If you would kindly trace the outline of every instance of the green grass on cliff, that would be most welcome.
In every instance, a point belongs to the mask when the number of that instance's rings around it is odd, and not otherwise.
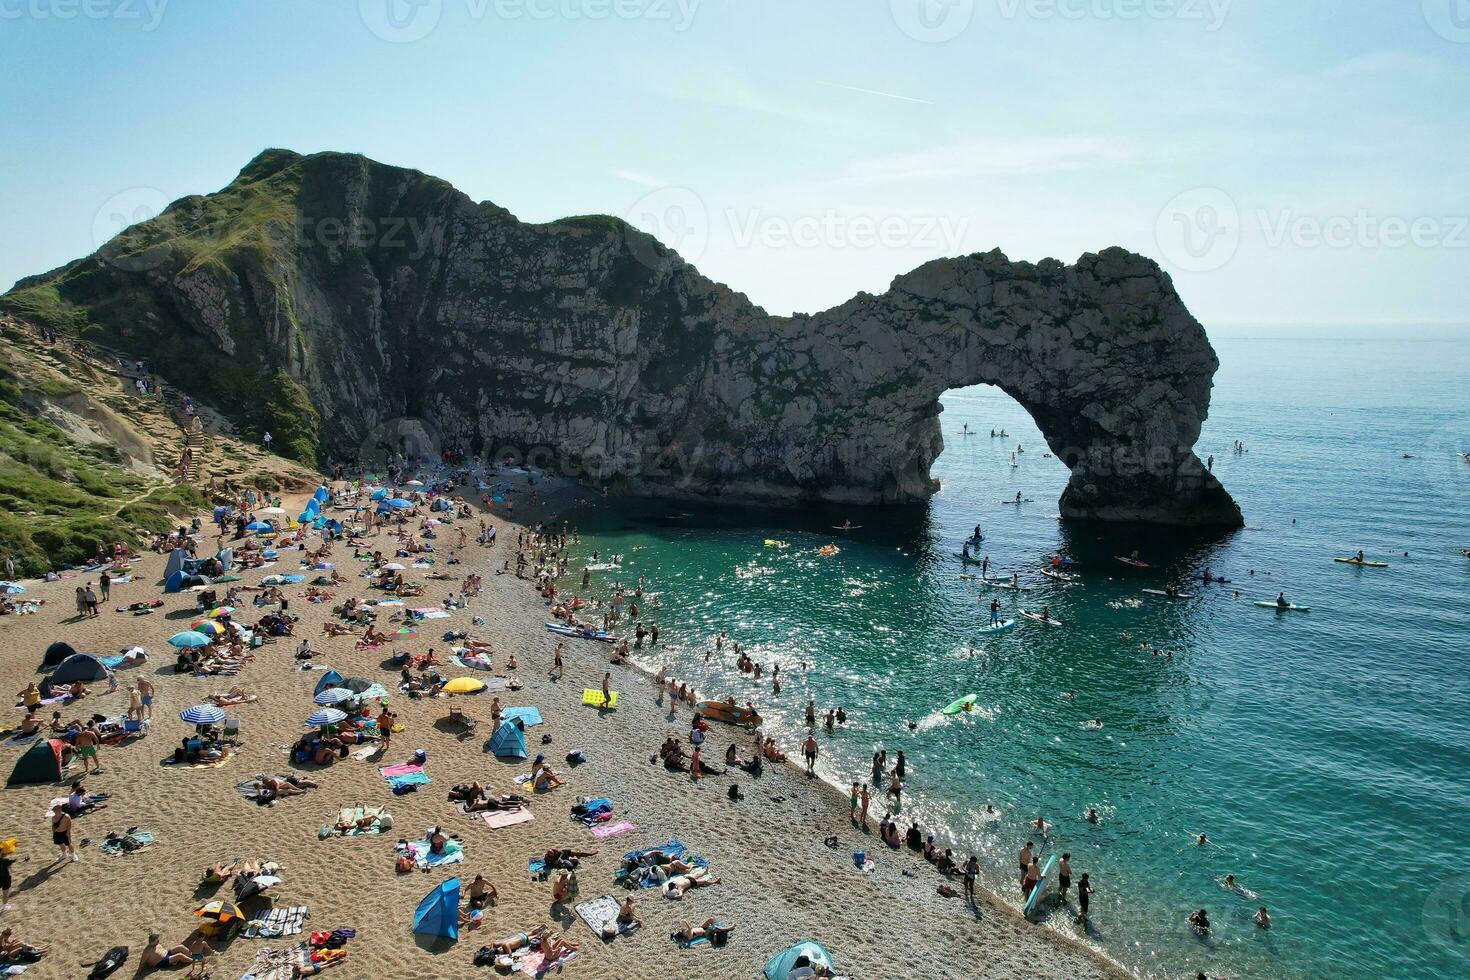
[[[136,543],[139,529],[165,531],[177,522],[174,514],[203,507],[203,497],[190,487],[172,487],[148,491],[149,483],[119,467],[118,450],[106,444],[80,444],[36,413],[34,393],[62,395],[79,391],[63,382],[22,380],[9,353],[0,355],[0,556],[13,556],[20,576],[37,576],[48,569],[81,563],[95,554],[97,547],[121,540]]]

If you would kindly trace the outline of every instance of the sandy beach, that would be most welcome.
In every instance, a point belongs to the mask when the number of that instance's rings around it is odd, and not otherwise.
[[[914,854],[889,850],[848,823],[846,797],[790,766],[769,766],[762,777],[713,777],[699,783],[648,761],[664,737],[686,737],[692,709],[660,698],[651,678],[631,667],[611,667],[618,709],[606,712],[582,705],[582,690],[600,686],[610,646],[573,638],[565,642],[565,677],[548,679],[556,637],[543,629],[545,603],[528,582],[494,571],[514,555],[518,528],[556,510],[575,526],[574,488],[563,487],[542,512],[518,505],[514,520],[490,514],[500,533],[497,547],[469,546],[442,582],[417,569],[403,573],[428,589],[416,606],[439,605],[471,570],[485,575],[484,590],[461,608],[380,650],[354,651],[353,639],[323,636],[334,603],[371,594],[348,544],[337,542],[332,558],[348,584],[332,588],[333,602],[311,605],[286,586],[296,636],[267,643],[237,677],[176,676],[167,638],[196,619],[193,594],[161,595],[162,555],[145,554],[96,619],[76,619],[72,591],[95,575],[27,585],[26,598],[46,601],[37,615],[0,617],[0,683],[13,694],[35,680],[44,649],[55,639],[103,656],[140,644],[153,658],[140,668],[119,670],[116,693],[100,682],[64,716],[122,715],[134,677],[145,674],[159,690],[149,736],[100,750],[101,773],[85,777],[87,790],[109,794],[108,807],[75,820],[80,862],[57,864],[44,811],[69,784],[17,786],[0,793],[0,837],[19,837],[12,909],[0,918],[22,940],[52,944],[50,954],[26,973],[38,977],[85,976],[91,962],[113,945],[132,946],[133,956],[116,976],[132,976],[148,932],[179,944],[200,921],[190,913],[216,891],[197,887],[204,866],[237,858],[279,861],[282,881],[268,893],[276,906],[308,906],[307,932],[356,929],[336,977],[469,977],[495,973],[471,962],[479,947],[547,922],[581,948],[561,975],[596,977],[758,977],[767,957],[799,939],[817,939],[831,951],[839,973],[853,978],[1119,976],[1111,964],[982,895],[977,910],[935,891],[944,880]],[[524,690],[500,693],[503,705],[535,705],[545,722],[526,730],[527,751],[545,753],[569,784],[534,799],[534,821],[497,830],[445,800],[450,786],[472,780],[506,793],[530,763],[503,761],[481,750],[490,733],[490,694],[411,700],[394,692],[391,706],[404,726],[382,758],[306,768],[321,788],[262,807],[242,797],[234,786],[258,772],[291,773],[286,747],[301,734],[320,672],[300,670],[293,658],[298,638],[311,638],[317,663],[394,688],[398,672],[386,659],[402,649],[448,656],[445,630],[463,630],[493,645],[495,672],[519,678]],[[672,838],[706,858],[721,883],[671,902],[652,889],[634,892],[644,927],[607,943],[593,934],[570,906],[596,896],[629,894],[612,879],[622,854]],[[242,748],[217,768],[184,769],[159,765],[190,729],[178,712],[238,683],[260,700],[229,710],[241,722]],[[457,874],[466,886],[480,873],[500,892],[479,930],[462,930],[457,945],[413,934],[413,908],[437,883]],[[465,862],[425,872],[395,873],[392,843],[421,837],[432,824],[461,836]],[[564,906],[552,904],[552,884],[531,879],[526,861],[553,846],[599,851],[580,865],[577,894]],[[346,805],[386,805],[396,820],[391,833],[320,841],[317,830]],[[633,830],[600,841],[568,814],[578,797],[609,797]],[[216,942],[211,976],[239,978],[262,947],[285,947],[305,937]],[[712,916],[737,929],[728,946],[685,949],[669,938],[680,923]],[[377,766],[405,762],[421,747],[431,783],[408,795],[394,796]],[[157,840],[137,853],[107,856],[97,847],[107,832],[150,831]],[[717,765],[730,742],[747,751],[749,734],[717,723],[706,746]],[[283,550],[276,567],[240,573],[248,587],[270,573],[298,572],[297,553]],[[479,722],[468,738],[437,722],[453,705]],[[113,611],[120,604],[162,597],[166,603],[148,616]],[[0,741],[6,774],[31,742]],[[864,874],[850,859],[857,847],[873,853],[877,867]],[[561,761],[572,750],[585,751],[587,762],[569,769]],[[199,554],[213,553],[213,526],[206,524]],[[725,795],[733,778],[746,797],[736,804]],[[387,533],[368,538],[372,548],[391,549]],[[246,605],[236,616],[252,622],[261,610]],[[457,528],[439,536],[442,555]],[[518,670],[504,670],[507,654],[517,656]],[[448,678],[475,674],[450,665]]]

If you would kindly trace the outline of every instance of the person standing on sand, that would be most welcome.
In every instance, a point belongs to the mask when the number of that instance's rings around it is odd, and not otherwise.
[[[152,683],[145,677],[139,677],[136,682],[140,693],[143,717],[148,720],[152,720],[152,707],[156,691]]]
[[[52,816],[53,843],[61,849],[54,863],[61,863],[69,858],[72,863],[79,861],[79,856],[71,840],[72,818],[65,807],[58,806]]]
[[[76,734],[74,744],[82,761],[83,773],[88,772],[88,761],[90,760],[93,772],[101,773],[100,763],[98,759],[98,747],[101,741],[95,729],[96,721],[88,720],[86,727]]]
[[[604,705],[611,701],[610,685],[610,672],[605,672],[602,681],[601,687]]]
[[[134,721],[141,721],[143,717],[143,712],[141,700],[141,696],[136,685],[130,685],[128,689],[129,697],[129,706],[127,710],[127,719]]]
[[[100,576],[99,583],[101,594],[101,600],[106,601],[110,600],[111,577],[105,570]]]
[[[975,888],[979,867],[978,861],[975,855],[971,854],[963,868],[964,892],[967,900],[971,905],[975,905]]]
[[[1032,850],[1034,843],[1028,840],[1019,853],[1018,860],[1020,874],[1019,879],[1021,886],[1024,892],[1026,874],[1033,860],[1033,854]]]
[[[556,679],[560,679],[564,674],[564,668],[562,652],[563,648],[561,642],[555,646],[553,667],[550,676]]]
[[[814,735],[809,734],[802,745],[803,754],[806,761],[807,772],[808,776],[815,776],[814,768],[819,752],[819,747]]]
[[[862,785],[860,789],[859,818],[862,829],[866,830],[868,826],[868,813],[870,802],[870,795],[867,785]]]

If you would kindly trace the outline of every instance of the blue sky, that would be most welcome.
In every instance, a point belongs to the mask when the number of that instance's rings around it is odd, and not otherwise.
[[[240,0],[0,0],[0,176],[0,287],[91,251],[122,222],[170,199],[221,188],[263,147],[349,151],[424,170],[534,222],[588,211],[617,214],[657,232],[708,273],[776,312],[824,309],[933,257],[999,247],[1014,259],[1064,258],[1116,244],[1156,257],[1205,323],[1420,323],[1470,320],[1470,0]]]

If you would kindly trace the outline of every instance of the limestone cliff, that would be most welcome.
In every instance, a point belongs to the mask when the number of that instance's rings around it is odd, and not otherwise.
[[[261,153],[220,193],[177,201],[160,217],[131,227],[90,257],[19,284],[0,303],[11,311],[148,356],[165,377],[232,414],[246,432],[270,427],[279,447],[303,459],[343,458],[396,441],[408,428],[470,453],[525,454],[555,468],[647,493],[736,497],[774,501],[906,502],[934,492],[929,466],[941,450],[937,398],[947,388],[985,382],[1003,388],[1030,412],[1072,476],[1060,506],[1069,518],[1238,526],[1240,511],[1193,454],[1217,362],[1204,333],[1155,263],[1116,248],[1084,256],[1074,265],[1013,263],[997,252],[932,262],[897,279],[881,297],[864,294],[822,314],[773,317],[624,222],[600,215],[529,225],[490,203],[477,204],[440,180],[354,155]]]

